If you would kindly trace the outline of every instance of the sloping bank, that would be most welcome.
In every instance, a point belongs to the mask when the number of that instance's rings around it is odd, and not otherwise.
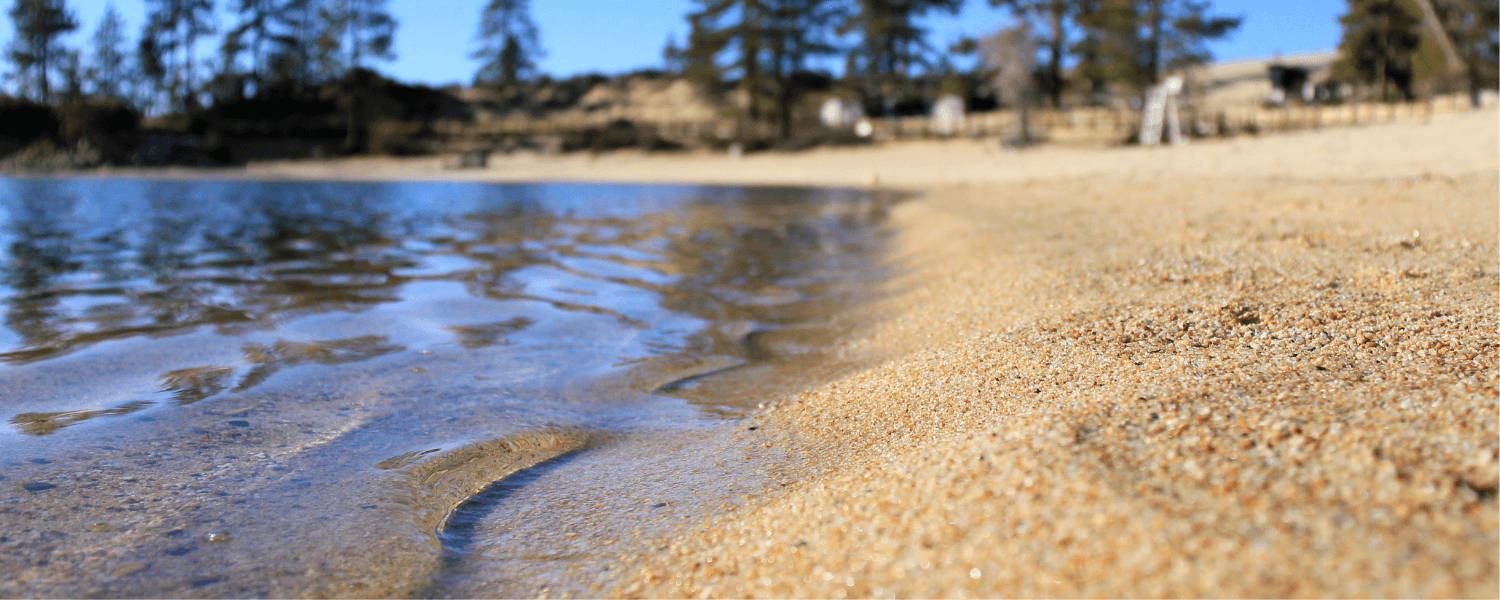
[[[1497,596],[1499,449],[1497,419],[1497,118],[1491,110],[1412,124],[1220,143],[1157,151],[1040,151],[1013,156],[912,146],[905,161],[895,149],[699,165],[682,158],[678,177],[758,180],[798,170],[854,180],[877,168],[883,180],[923,187],[927,195],[897,209],[900,261],[908,269],[884,309],[895,316],[867,333],[853,348],[899,357],[778,404],[760,417],[765,442],[800,450],[808,461],[794,482],[691,529],[623,575],[615,593],[630,596],[996,597],[1001,596]],[[578,177],[625,178],[649,160],[629,158],[576,167]]]

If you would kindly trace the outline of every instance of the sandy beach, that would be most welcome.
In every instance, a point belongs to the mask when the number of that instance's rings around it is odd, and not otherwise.
[[[916,142],[792,154],[506,156],[479,170],[443,171],[439,160],[368,160],[254,165],[233,176],[273,178],[603,181],[876,186],[917,192],[891,215],[897,231],[889,296],[872,309],[883,318],[844,341],[843,356],[873,366],[766,407],[745,441],[796,455],[774,473],[781,484],[685,531],[658,553],[624,557],[615,596],[774,597],[1301,596],[1495,597],[1500,594],[1500,429],[1496,387],[1500,118],[1493,109],[1407,123],[1199,143],[1164,149],[1043,147],[1016,152],[978,141]]]
[[[931,149],[902,165],[879,164],[880,180],[924,186],[927,195],[898,209],[901,261],[909,274],[894,283],[892,315],[854,345],[895,357],[879,366],[792,399],[763,416],[768,443],[799,445],[809,460],[806,470],[785,487],[682,537],[617,590],[627,595],[876,597],[1135,596],[1495,596],[1497,571],[1496,246],[1497,115],[1489,111],[1413,124],[1151,150],[1066,151],[987,156]]]

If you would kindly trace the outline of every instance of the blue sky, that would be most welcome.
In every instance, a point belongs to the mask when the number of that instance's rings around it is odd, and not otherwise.
[[[670,34],[683,41],[687,29],[683,16],[692,8],[691,0],[534,0],[533,11],[547,56],[539,63],[543,71],[559,76],[594,71],[610,73],[661,65],[661,50]],[[400,80],[436,84],[470,81],[477,65],[469,56],[473,49],[479,13],[486,0],[389,0],[389,8],[400,24],[396,39],[397,60],[377,67]],[[1247,59],[1334,49],[1340,32],[1337,19],[1346,9],[1344,0],[1215,0],[1215,12],[1246,17],[1244,25],[1234,36],[1211,47],[1219,60]],[[957,16],[938,16],[927,19],[935,43],[944,45],[960,37],[984,35],[1010,22],[1007,12],[991,8],[986,0],[968,0],[966,8]],[[65,41],[77,47],[86,44],[104,11],[106,0],[68,0],[68,5],[77,13],[82,27]],[[110,0],[124,16],[133,37],[144,22],[144,0]],[[221,29],[235,22],[228,12],[229,0],[219,0]],[[0,17],[0,39],[7,43],[13,35],[9,19]]]

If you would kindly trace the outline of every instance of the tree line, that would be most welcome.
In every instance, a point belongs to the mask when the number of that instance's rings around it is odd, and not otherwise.
[[[221,29],[216,17],[214,0],[146,0],[146,22],[132,44],[120,13],[110,4],[88,43],[88,54],[62,44],[60,38],[80,26],[65,0],[16,0],[9,13],[16,33],[5,52],[14,69],[9,75],[19,95],[49,104],[85,96],[129,103],[142,108],[169,111],[192,111],[206,102],[240,98],[255,91],[279,87],[307,88],[331,81],[374,60],[394,59],[392,51],[396,23],[386,9],[386,0],[229,0],[235,22]],[[200,41],[221,33],[216,51],[207,56],[199,56]]]
[[[1341,20],[1344,30],[1336,72],[1342,79],[1368,84],[1375,98],[1383,100],[1410,100],[1418,97],[1418,84],[1423,81],[1434,82],[1441,91],[1467,91],[1477,107],[1482,90],[1495,88],[1500,81],[1500,12],[1500,0],[1348,0],[1350,10]]]
[[[695,9],[687,17],[690,32],[684,47],[670,41],[665,52],[670,69],[712,88],[730,80],[748,99],[748,117],[774,119],[784,131],[791,127],[792,107],[815,77],[810,76],[811,61],[821,58],[843,61],[842,86],[860,95],[865,104],[883,113],[915,92],[916,80],[953,71],[951,55],[981,53],[983,66],[1024,73],[988,73],[1016,82],[1059,108],[1069,90],[1098,95],[1113,83],[1137,91],[1159,82],[1164,73],[1210,60],[1205,43],[1228,35],[1240,25],[1241,18],[1210,14],[1211,2],[1191,0],[987,0],[991,6],[1008,8],[1018,21],[1017,27],[982,40],[965,40],[946,48],[933,45],[921,20],[937,13],[957,14],[964,0],[695,0]],[[1033,59],[1041,48],[1045,63],[1038,69]]]
[[[957,14],[966,0],[693,0],[685,45],[669,41],[664,53],[669,71],[716,90],[738,90],[746,99],[745,116],[791,128],[794,109],[809,91],[827,89],[834,78],[828,65],[843,63],[837,83],[879,111],[915,93],[917,82],[952,73],[955,55],[979,55],[984,80],[1014,82],[1018,101],[1061,105],[1125,92],[1138,94],[1171,72],[1211,60],[1206,43],[1229,35],[1241,25],[1242,17],[1214,14],[1210,0],[977,0],[1012,12],[1017,25],[987,38],[938,47],[921,23],[931,14]],[[336,81],[375,62],[392,60],[397,25],[384,0],[226,0],[233,23],[218,24],[215,0],[146,0],[147,19],[133,42],[119,13],[110,5],[84,50],[64,45],[60,39],[80,26],[65,0],[15,0],[9,12],[16,33],[5,50],[14,89],[22,96],[48,104],[86,96],[115,100],[153,112],[191,112],[211,103],[239,100],[273,90],[308,90]],[[1348,0],[1340,74],[1381,89],[1382,96],[1409,97],[1439,47],[1443,75],[1478,89],[1495,84],[1497,0]],[[475,57],[481,61],[475,85],[510,86],[534,77],[543,52],[528,0],[488,0],[480,16]],[[218,39],[217,50],[200,57],[201,40]]]

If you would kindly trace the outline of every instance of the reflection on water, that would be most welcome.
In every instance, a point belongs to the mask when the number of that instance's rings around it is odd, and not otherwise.
[[[643,522],[679,523],[748,489],[748,458],[724,459],[733,423],[717,418],[767,399],[764,381],[820,355],[879,274],[887,198],[856,191],[632,186],[0,179],[0,504],[0,573],[33,575],[0,579],[0,596],[270,596],[537,595],[516,578],[561,584],[563,569],[601,558],[599,537],[557,537],[557,526],[636,538]]]
[[[158,387],[109,406],[67,406],[67,400],[28,402],[56,409],[13,412],[10,421],[25,433],[44,434],[91,419],[132,414],[165,400],[178,406],[257,387],[280,372],[304,365],[341,365],[441,343],[418,332],[344,329],[339,337],[318,337],[321,328],[299,324],[313,315],[356,314],[383,306],[397,311],[440,281],[462,286],[437,293],[487,301],[492,309],[456,306],[436,328],[465,350],[510,346],[515,353],[558,340],[525,336],[541,315],[555,322],[569,314],[604,316],[637,333],[637,343],[613,346],[615,364],[651,364],[659,393],[679,392],[695,373],[674,380],[672,371],[711,365],[710,372],[772,357],[757,338],[770,331],[809,325],[812,304],[853,302],[837,296],[856,272],[868,277],[883,218],[882,202],[854,192],[789,190],[427,184],[263,183],[16,179],[3,182],[3,296],[7,334],[0,356],[10,372],[122,339],[118,351],[151,354],[154,339],[207,330],[240,350],[232,364],[135,363],[154,366]],[[532,305],[519,314],[505,306],[519,302]],[[576,327],[568,333],[585,339],[591,332]],[[423,297],[427,307],[443,300]]]

